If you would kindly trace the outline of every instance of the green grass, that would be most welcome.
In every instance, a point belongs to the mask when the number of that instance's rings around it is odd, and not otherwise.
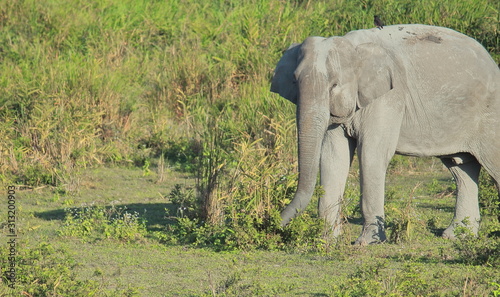
[[[289,248],[234,250],[230,252],[216,252],[217,246],[197,246],[193,244],[165,244],[162,237],[165,227],[174,223],[167,215],[166,209],[175,214],[175,207],[168,198],[174,184],[193,185],[194,180],[173,171],[166,182],[157,183],[156,167],[145,177],[143,169],[103,168],[87,170],[81,174],[79,191],[64,195],[54,189],[44,188],[38,190],[18,191],[17,197],[20,254],[31,250],[32,256],[25,256],[28,260],[34,258],[33,253],[46,265],[43,271],[33,271],[30,283],[19,284],[16,291],[40,292],[38,296],[59,296],[72,286],[76,292],[95,292],[96,296],[342,296],[413,296],[489,296],[500,279],[498,269],[492,264],[468,263],[451,242],[440,238],[436,233],[444,229],[452,218],[454,198],[446,193],[450,177],[442,166],[436,166],[431,159],[418,162],[411,172],[389,172],[390,193],[387,204],[387,216],[389,221],[402,216],[390,208],[404,209],[407,198],[418,181],[422,184],[413,192],[411,237],[399,243],[391,243],[360,248],[349,245],[360,232],[359,215],[354,211],[340,243],[316,241],[315,245],[293,245]],[[67,230],[64,210],[84,208],[92,204],[98,206],[113,206],[137,213],[146,221],[146,234],[132,241],[96,232],[89,235],[76,234],[61,234],[60,230]],[[353,169],[348,185],[355,186],[357,170]],[[37,278],[39,283],[45,278],[47,285],[43,289],[38,285],[31,285]],[[60,277],[60,286],[54,286]]]
[[[154,1],[0,0],[0,184],[32,188],[17,192],[20,241],[19,255],[37,264],[22,268],[16,292],[24,291],[33,296],[63,296],[70,292],[82,296],[253,296],[288,295],[307,296],[420,295],[451,296],[500,294],[495,259],[471,258],[499,251],[485,236],[497,232],[498,198],[488,177],[482,177],[481,202],[485,220],[480,240],[466,239],[459,246],[436,237],[453,217],[453,182],[437,160],[396,157],[391,163],[388,177],[386,210],[392,243],[360,249],[349,246],[360,231],[358,174],[355,167],[351,172],[344,204],[345,234],[338,243],[322,237],[322,227],[313,202],[304,216],[282,231],[277,225],[277,212],[293,198],[297,179],[295,113],[294,105],[269,92],[269,80],[283,49],[312,35],[342,35],[352,30],[372,27],[372,15],[379,14],[387,24],[420,23],[450,27],[478,39],[499,63],[500,59],[499,8],[495,0],[397,1],[278,1],[262,0],[240,1]],[[4,281],[0,286],[0,294],[11,294]],[[4,234],[8,232],[3,214],[0,221]],[[6,257],[6,249],[2,248],[0,255]]]
[[[471,1],[450,0],[445,2],[421,1],[306,1],[283,2],[264,0],[227,3],[223,1],[158,2],[152,1],[93,1],[21,1],[5,1],[1,7],[0,32],[1,87],[0,110],[2,115],[0,176],[4,183],[13,182],[30,185],[63,183],[74,175],[75,169],[103,163],[143,162],[147,159],[178,148],[187,138],[208,141],[210,131],[206,129],[207,118],[215,118],[224,134],[225,149],[231,150],[249,135],[252,141],[268,137],[269,121],[277,120],[282,123],[293,119],[293,107],[268,91],[271,72],[283,49],[311,35],[342,35],[351,30],[371,27],[373,14],[381,14],[387,24],[420,23],[447,26],[477,38],[498,60],[499,48],[498,8],[493,0]],[[288,137],[287,145],[294,137]]]

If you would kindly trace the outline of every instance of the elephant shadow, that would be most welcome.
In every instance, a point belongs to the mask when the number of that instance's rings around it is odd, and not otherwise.
[[[121,210],[119,212],[137,213],[141,218],[145,220],[146,227],[148,231],[160,231],[164,230],[165,226],[170,225],[175,223],[175,220],[166,214],[175,214],[177,209],[175,205],[171,203],[133,203],[131,204],[125,204],[115,205],[114,207]],[[41,219],[49,221],[54,220],[64,220],[68,210],[82,210],[84,206],[80,207],[74,207],[62,209],[57,209],[39,212],[35,212],[34,216]],[[114,206],[105,206],[106,211],[110,209]]]

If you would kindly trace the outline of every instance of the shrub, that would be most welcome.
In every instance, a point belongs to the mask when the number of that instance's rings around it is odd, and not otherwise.
[[[146,235],[146,231],[145,220],[141,218],[137,212],[129,213],[125,208],[116,206],[106,207],[92,205],[85,207],[65,210],[66,215],[62,227],[58,232],[60,236],[75,237],[85,239],[97,239],[99,238],[114,239],[127,242],[143,239]]]
[[[466,231],[461,231],[459,229],[456,240],[453,243],[453,247],[459,252],[459,260],[467,264],[477,265],[500,266],[500,242],[499,238],[495,236],[489,237],[484,235],[484,234],[478,237]]]
[[[164,234],[156,234],[163,242],[190,244],[197,246],[207,246],[219,251],[241,249],[245,250],[260,249],[270,250],[296,248],[311,250],[322,250],[322,245],[326,243],[324,239],[325,231],[324,221],[313,217],[307,212],[296,218],[285,229],[280,226],[281,221],[280,212],[275,208],[266,213],[258,216],[254,213],[249,213],[243,210],[232,217],[227,216],[222,224],[210,224],[195,217],[181,216],[175,218],[176,224],[168,226]]]
[[[171,192],[169,193],[168,198],[176,207],[176,212],[175,217],[181,218],[188,217],[192,219],[199,217],[199,202],[196,196],[193,188],[189,187],[184,187],[180,184],[175,184]]]
[[[398,206],[393,206],[393,202],[387,203],[386,208],[390,211],[388,211],[386,224],[390,232],[389,241],[393,243],[399,243],[411,240],[412,232],[415,228],[417,221],[417,216],[415,212],[415,206],[413,205],[413,201],[415,194],[415,192],[420,185],[418,183],[408,195],[406,199],[404,207]],[[395,195],[395,192],[389,192],[389,196]],[[388,198],[387,200],[392,200]]]

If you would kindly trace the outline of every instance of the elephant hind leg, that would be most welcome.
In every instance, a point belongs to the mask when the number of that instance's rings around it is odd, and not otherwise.
[[[457,188],[457,193],[455,211],[453,219],[450,225],[443,233],[443,237],[451,239],[455,238],[455,228],[458,226],[464,226],[471,229],[474,234],[477,234],[480,220],[480,215],[478,201],[478,184],[481,165],[474,157],[470,156],[465,163],[457,162],[452,158],[443,158],[441,159],[443,163],[451,172],[456,182]]]
[[[476,157],[485,170],[488,172],[495,182],[497,187],[499,198],[500,200],[500,137],[495,137],[481,149],[481,154],[477,154]]]
[[[475,149],[477,150],[471,152],[477,159],[483,167],[492,177],[495,180],[496,184],[500,186],[500,122],[497,118],[495,123],[488,125],[488,133],[483,133],[477,141],[480,145]],[[500,100],[497,100],[497,109],[500,113]],[[497,93],[500,95],[500,92]]]

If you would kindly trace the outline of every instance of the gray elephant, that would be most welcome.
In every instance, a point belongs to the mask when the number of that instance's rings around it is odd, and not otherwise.
[[[384,186],[387,167],[394,153],[411,156],[437,156],[449,169],[457,182],[457,198],[454,219],[442,236],[454,238],[454,228],[466,220],[473,231],[477,232],[480,218],[478,202],[478,178],[481,165],[499,184],[500,180],[500,70],[485,49],[475,40],[453,30],[440,27],[421,25],[395,25],[382,28],[353,31],[342,37],[309,37],[303,43],[291,45],[278,63],[272,80],[271,91],[279,94],[297,105],[299,176],[298,187],[292,202],[282,211],[282,225],[288,224],[311,200],[319,170],[324,193],[319,202],[319,214],[332,226],[334,235],[340,234],[340,206],[350,165],[356,148],[359,157],[361,192],[361,209],[364,220],[362,233],[355,243],[362,245],[384,241]]]

